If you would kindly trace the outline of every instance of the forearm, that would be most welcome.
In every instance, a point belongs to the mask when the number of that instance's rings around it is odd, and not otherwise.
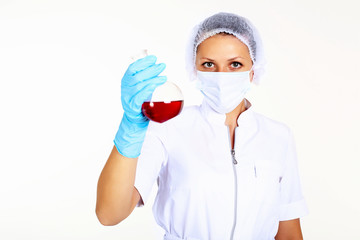
[[[114,225],[120,222],[124,219],[131,213],[135,206],[135,204],[139,199],[138,194],[134,187],[135,177],[136,172],[137,158],[127,158],[118,153],[117,149],[114,147],[103,169],[99,178],[97,190],[97,194],[96,213],[99,220],[103,225]]]
[[[141,107],[144,102],[150,98],[156,87],[162,85],[166,80],[166,76],[158,76],[165,68],[165,64],[156,64],[157,57],[153,56],[148,56],[130,64],[121,81],[121,100],[124,112],[120,125],[114,140],[115,145],[105,165],[98,181],[96,211],[97,216],[100,222],[104,225],[115,225],[127,217],[133,210],[140,198],[140,196],[134,186],[137,162],[137,158],[140,154],[141,150],[148,126],[149,121],[142,113]]]
[[[275,238],[275,240],[303,240],[303,238],[300,223],[300,219],[294,219],[292,220],[284,221],[280,221],[279,224],[278,232]]]

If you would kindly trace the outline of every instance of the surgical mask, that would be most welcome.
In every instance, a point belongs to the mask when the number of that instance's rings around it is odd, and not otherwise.
[[[244,98],[246,93],[250,90],[251,86],[250,77],[250,71],[240,72],[207,72],[197,71],[197,77],[199,81],[197,87],[204,95],[204,99],[216,112],[224,114],[230,112],[238,106]]]

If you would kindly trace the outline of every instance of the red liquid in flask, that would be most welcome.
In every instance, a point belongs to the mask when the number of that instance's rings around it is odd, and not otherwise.
[[[157,122],[162,123],[176,116],[181,112],[183,105],[183,100],[177,100],[179,101],[163,102],[144,102],[142,105],[142,110],[143,114],[151,120]]]

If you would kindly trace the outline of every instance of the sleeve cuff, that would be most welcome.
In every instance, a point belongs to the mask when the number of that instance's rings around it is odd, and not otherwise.
[[[302,217],[307,215],[309,212],[305,199],[301,199],[301,200],[287,204],[285,204],[281,205],[280,210],[280,216],[279,220],[281,221],[285,221],[294,219]]]
[[[137,190],[140,196],[140,199],[136,206],[139,207],[140,207],[144,206],[148,199],[150,195],[152,188],[152,186],[142,186],[138,183],[135,180],[135,186],[134,186]]]

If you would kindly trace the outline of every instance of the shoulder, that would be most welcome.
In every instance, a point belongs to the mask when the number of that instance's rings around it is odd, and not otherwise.
[[[150,131],[164,134],[169,132],[170,131],[176,129],[184,129],[186,128],[193,127],[196,122],[199,121],[201,113],[200,111],[200,107],[196,105],[192,106],[188,106],[184,107],[179,115],[163,123],[158,123],[151,121],[150,120],[149,129]]]
[[[185,107],[184,107],[179,115],[171,119],[164,123],[167,127],[185,127],[193,125],[199,118],[201,114],[199,106],[187,106]]]
[[[264,115],[253,111],[253,115],[257,123],[259,132],[263,134],[261,135],[267,136],[273,139],[275,138],[275,139],[283,141],[288,141],[291,134],[291,130],[288,125],[287,125],[281,121],[275,120]]]

